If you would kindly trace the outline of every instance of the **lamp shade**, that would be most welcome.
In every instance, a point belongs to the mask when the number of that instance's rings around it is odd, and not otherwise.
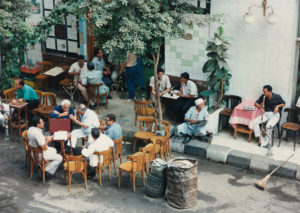
[[[276,24],[277,22],[278,24],[278,17],[273,13],[270,15],[269,16],[267,20],[268,23],[272,25]]]
[[[296,107],[300,108],[300,97],[299,95],[296,105]]]
[[[249,12],[245,14],[244,17],[244,22],[250,24],[255,22],[255,18],[253,14]]]

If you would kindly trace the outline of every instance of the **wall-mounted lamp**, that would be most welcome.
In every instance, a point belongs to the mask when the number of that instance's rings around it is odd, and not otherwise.
[[[267,10],[270,10],[270,13],[268,15],[267,22],[272,25],[277,23],[278,21],[278,17],[275,15],[272,7],[267,5],[267,0],[263,0],[262,4],[260,6],[256,5],[251,5],[248,10],[248,11],[244,16],[244,21],[249,24],[253,23],[255,22],[255,18],[252,12],[251,11],[252,8],[262,8],[263,10],[263,16],[267,16],[266,15]]]

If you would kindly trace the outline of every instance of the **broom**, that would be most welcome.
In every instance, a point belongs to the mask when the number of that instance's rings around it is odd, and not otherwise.
[[[294,154],[293,154],[287,158],[283,163],[274,169],[271,173],[267,175],[262,179],[256,182],[255,185],[258,189],[263,190],[267,187],[266,186],[267,182],[273,173],[277,171],[280,167],[287,163],[287,162],[290,158],[294,156]]]

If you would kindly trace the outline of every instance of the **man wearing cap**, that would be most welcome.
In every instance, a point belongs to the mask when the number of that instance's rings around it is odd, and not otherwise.
[[[205,101],[201,98],[200,98],[195,101],[195,106],[190,107],[190,108],[185,115],[185,122],[177,126],[177,132],[178,136],[184,136],[183,144],[188,143],[193,135],[206,135],[206,130],[205,126],[207,122],[206,120],[209,114],[208,113],[207,108],[205,105]]]

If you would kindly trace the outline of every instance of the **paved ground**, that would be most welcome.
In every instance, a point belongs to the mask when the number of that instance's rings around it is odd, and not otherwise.
[[[139,212],[251,212],[300,212],[300,183],[293,180],[284,179],[274,176],[269,180],[267,191],[260,191],[253,186],[254,182],[262,178],[265,174],[255,174],[249,170],[245,170],[230,166],[199,159],[198,170],[198,201],[196,206],[188,210],[180,211],[169,206],[164,199],[154,199],[148,197],[144,194],[140,176],[137,179],[137,189],[136,193],[132,193],[132,187],[127,176],[122,177],[122,184],[120,190],[117,186],[117,176],[113,175],[112,181],[109,181],[106,171],[103,174],[103,186],[98,186],[97,178],[88,181],[88,188],[86,191],[82,183],[79,176],[75,176],[72,182],[72,188],[70,193],[68,192],[67,185],[63,180],[63,173],[62,168],[58,169],[56,177],[46,181],[43,185],[41,179],[36,172],[32,180],[28,176],[27,170],[24,166],[24,153],[22,141],[19,137],[13,137],[11,141],[4,141],[0,140],[0,212],[10,213],[11,212],[122,212],[126,213]],[[124,147],[124,155],[128,154],[131,149],[131,145],[127,143]],[[174,153],[177,158],[179,154]]]

